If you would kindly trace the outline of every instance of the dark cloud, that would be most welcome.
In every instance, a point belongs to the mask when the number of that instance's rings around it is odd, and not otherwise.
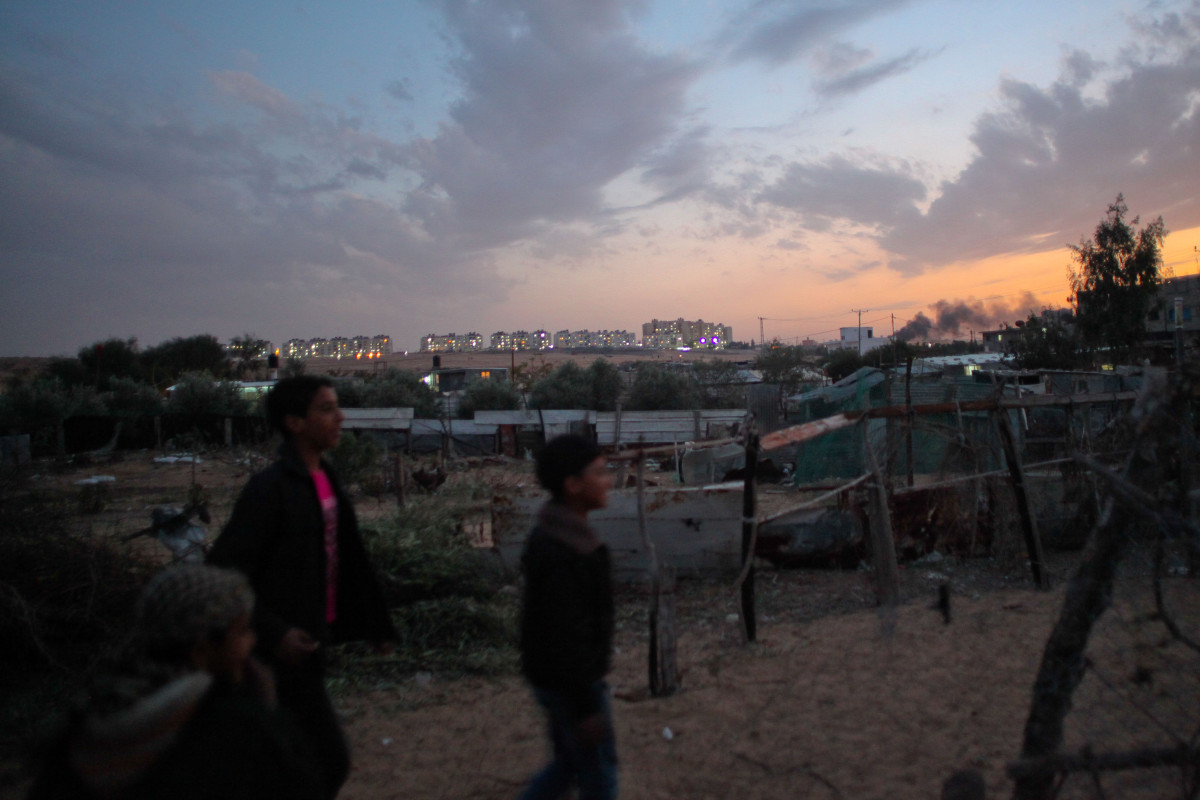
[[[554,232],[555,225],[583,223],[592,240],[621,231],[622,223],[604,207],[602,188],[618,176],[640,170],[664,201],[694,192],[707,179],[706,131],[681,128],[686,92],[702,68],[678,58],[647,52],[633,34],[628,18],[641,1],[532,4],[507,0],[478,4],[453,0],[445,4],[445,35],[458,47],[452,70],[461,82],[459,98],[435,137],[402,143],[369,131],[361,118],[315,101],[292,97],[245,68],[209,72],[211,107],[179,105],[138,96],[138,86],[76,82],[87,64],[25,76],[0,68],[0,254],[7,275],[0,313],[10,348],[21,331],[45,328],[29,316],[53,308],[66,349],[108,332],[154,341],[160,326],[185,317],[244,331],[250,318],[275,331],[310,327],[296,321],[360,317],[371,311],[434,330],[438,310],[484,294],[498,300],[493,250],[543,237],[529,252],[541,257],[585,251],[588,239]],[[90,57],[88,51],[53,42],[42,49],[60,62]],[[385,87],[392,98],[410,99],[410,86],[399,80]],[[100,316],[123,329],[95,333]]]
[[[386,93],[395,99],[410,102],[414,100],[408,80],[395,80],[387,84],[385,88]]]
[[[1004,109],[981,117],[971,138],[979,153],[955,180],[945,183],[926,214],[905,217],[879,241],[895,255],[891,267],[913,273],[963,260],[1005,253],[1037,252],[1074,242],[1092,230],[1109,203],[1122,191],[1133,213],[1148,218],[1164,215],[1168,228],[1187,228],[1200,224],[1200,204],[1197,200],[1200,172],[1200,116],[1195,105],[1200,86],[1200,21],[1177,18],[1171,30],[1186,26],[1193,35],[1185,41],[1177,36],[1154,41],[1159,49],[1176,42],[1169,61],[1162,55],[1151,61],[1130,60],[1120,75],[1109,80],[1098,99],[1079,85],[1097,67],[1076,53],[1069,57],[1065,79],[1045,89],[1017,81],[1005,81],[1000,88]]]
[[[988,302],[974,299],[940,300],[929,306],[932,316],[920,312],[895,333],[900,341],[928,341],[933,339],[964,338],[973,330],[976,334],[983,330],[998,328],[1002,324],[1026,319],[1031,312],[1038,311],[1041,307],[1033,293],[1026,292],[1014,301],[996,300]]]
[[[932,55],[916,48],[901,56],[845,71],[835,77],[819,80],[814,84],[818,94],[824,97],[837,97],[856,93],[892,77],[906,73],[930,58]]]
[[[897,169],[855,164],[842,157],[835,157],[819,164],[792,164],[776,182],[761,192],[760,200],[801,213],[809,229],[826,229],[832,220],[842,219],[869,226],[896,226],[915,214],[915,204],[924,198],[926,190],[921,182]]]
[[[703,175],[702,150],[696,141],[685,139],[672,158],[661,150],[679,133],[677,120],[685,109],[685,93],[701,71],[695,64],[645,51],[634,36],[625,15],[629,4],[607,0],[585,3],[465,2],[457,0],[446,5],[451,30],[463,47],[452,68],[462,84],[463,96],[436,137],[414,144],[411,153],[424,179],[422,193],[412,196],[411,211],[438,232],[453,228],[473,239],[502,244],[530,235],[546,224],[581,220],[603,212],[602,189],[609,181],[647,159],[652,180],[662,182],[670,172]]]
[[[778,66],[811,51],[814,47],[856,24],[907,5],[909,0],[850,0],[846,2],[815,2],[811,0],[760,0],[734,19],[721,34],[720,42],[727,50],[730,59],[736,62],[752,60],[762,61],[771,66]]]

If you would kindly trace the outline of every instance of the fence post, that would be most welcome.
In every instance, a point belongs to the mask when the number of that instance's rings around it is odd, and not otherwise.
[[[906,409],[905,422],[906,473],[907,485],[910,489],[914,486],[913,421],[914,417],[911,390],[911,384],[913,357],[909,355],[906,364],[905,389],[905,405]]]
[[[662,696],[674,693],[677,687],[673,598],[669,605],[663,602],[662,579],[655,546],[648,534],[645,515],[644,469],[645,455],[639,451],[636,461],[636,471],[637,523],[640,536],[649,560],[650,593],[648,666],[650,691],[653,696]],[[672,574],[671,579],[672,594],[674,590]],[[660,616],[665,606],[667,614]]]
[[[1021,520],[1023,534],[1030,560],[1031,569],[1035,584],[1040,589],[1046,588],[1045,563],[1040,535],[1023,477],[1023,470],[1007,411],[1002,408],[992,414],[1004,451]]]
[[[869,490],[869,520],[871,547],[876,585],[877,600],[881,606],[894,607],[900,603],[899,577],[893,532],[890,517],[886,479],[881,471],[869,438],[869,420],[864,418],[862,422],[864,451],[868,468],[873,475]]]
[[[759,440],[758,434],[751,428],[747,433],[745,452],[745,469],[743,499],[743,512],[741,552],[743,565],[739,580],[740,613],[744,633],[747,643],[756,641],[755,581],[754,558],[754,541],[756,537],[756,481]]]

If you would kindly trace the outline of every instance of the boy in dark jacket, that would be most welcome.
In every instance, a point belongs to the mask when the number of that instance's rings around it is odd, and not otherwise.
[[[563,797],[574,783],[582,800],[610,799],[617,796],[617,762],[608,687],[604,679],[609,669],[613,630],[613,604],[610,554],[587,523],[588,512],[607,506],[607,494],[612,484],[605,458],[593,443],[571,434],[549,441],[537,457],[537,477],[552,496],[541,510],[522,555],[525,582],[520,631],[522,669],[547,717],[554,759],[533,779],[524,796],[528,800]]]
[[[335,797],[349,772],[349,756],[346,743],[324,684],[325,662],[322,643],[365,640],[386,651],[397,637],[358,530],[353,505],[322,456],[338,444],[343,418],[331,380],[322,377],[300,376],[279,381],[266,398],[268,420],[284,437],[279,461],[251,478],[236,503],[229,521],[209,552],[209,563],[236,568],[248,575],[258,599],[254,617],[259,653],[276,671],[279,702],[295,716],[316,752],[325,797]]]

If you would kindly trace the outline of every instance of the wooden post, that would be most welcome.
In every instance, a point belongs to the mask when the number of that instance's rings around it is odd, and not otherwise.
[[[753,564],[756,533],[756,481],[759,435],[751,428],[747,433],[745,452],[745,470],[743,500],[742,542],[741,551],[743,565],[739,580],[740,615],[746,642],[756,642],[755,575]]]
[[[899,574],[889,510],[887,486],[869,439],[869,419],[862,422],[864,449],[867,465],[872,474],[869,491],[869,504],[870,538],[878,605],[889,607],[898,606],[900,599]]]
[[[644,470],[645,455],[639,452],[636,462],[637,523],[640,536],[649,560],[650,598],[649,618],[650,638],[648,661],[650,693],[654,696],[665,696],[677,691],[673,596],[669,604],[665,622],[660,613],[664,608],[661,574],[655,546],[648,534],[645,515]]]
[[[669,567],[661,567],[660,576],[660,590],[657,600],[658,628],[657,632],[658,654],[659,696],[667,696],[676,693],[679,687],[675,619],[675,594],[676,582],[675,571]]]
[[[906,415],[905,420],[905,434],[907,485],[910,489],[914,486],[913,439],[913,411],[911,391],[911,382],[913,357],[909,356],[906,363],[905,394]]]
[[[393,467],[393,488],[399,506],[402,507],[406,504],[406,484],[407,472],[405,460],[403,454],[399,452],[395,452],[392,457]]]
[[[1048,588],[1045,573],[1045,561],[1037,524],[1023,478],[1023,470],[1007,411],[1002,410],[992,413],[1006,458],[1021,521],[1023,534],[1031,565],[1031,569],[1035,584],[1040,589]]]

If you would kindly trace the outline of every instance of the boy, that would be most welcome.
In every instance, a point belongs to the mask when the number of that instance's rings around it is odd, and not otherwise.
[[[52,753],[29,794],[31,800],[82,800],[90,798],[156,798],[220,800],[317,797],[305,741],[275,713],[269,672],[249,657],[255,639],[249,623],[254,599],[248,581],[238,572],[200,565],[188,565],[168,569],[151,580],[140,598],[134,634],[114,668],[102,672],[91,683],[86,701],[73,715],[73,721],[52,746]]]
[[[603,679],[609,670],[614,620],[610,554],[587,523],[588,512],[605,507],[612,482],[605,459],[596,446],[580,436],[566,435],[549,441],[535,459],[538,482],[551,493],[526,543],[522,559],[525,581],[520,630],[521,667],[546,715],[554,758],[533,780],[524,796],[527,800],[564,797],[572,784],[578,785],[581,800],[607,800],[617,796],[617,762],[608,687]]]
[[[317,755],[325,797],[335,797],[349,772],[348,748],[324,685],[325,659],[321,643],[366,639],[385,650],[396,637],[383,597],[369,564],[352,504],[322,456],[338,444],[343,418],[331,379],[300,375],[279,381],[266,398],[267,419],[283,436],[279,461],[251,478],[236,503],[231,518],[209,553],[209,563],[236,568],[248,576],[259,599],[254,618],[259,654],[276,669],[279,703],[295,716]]]

